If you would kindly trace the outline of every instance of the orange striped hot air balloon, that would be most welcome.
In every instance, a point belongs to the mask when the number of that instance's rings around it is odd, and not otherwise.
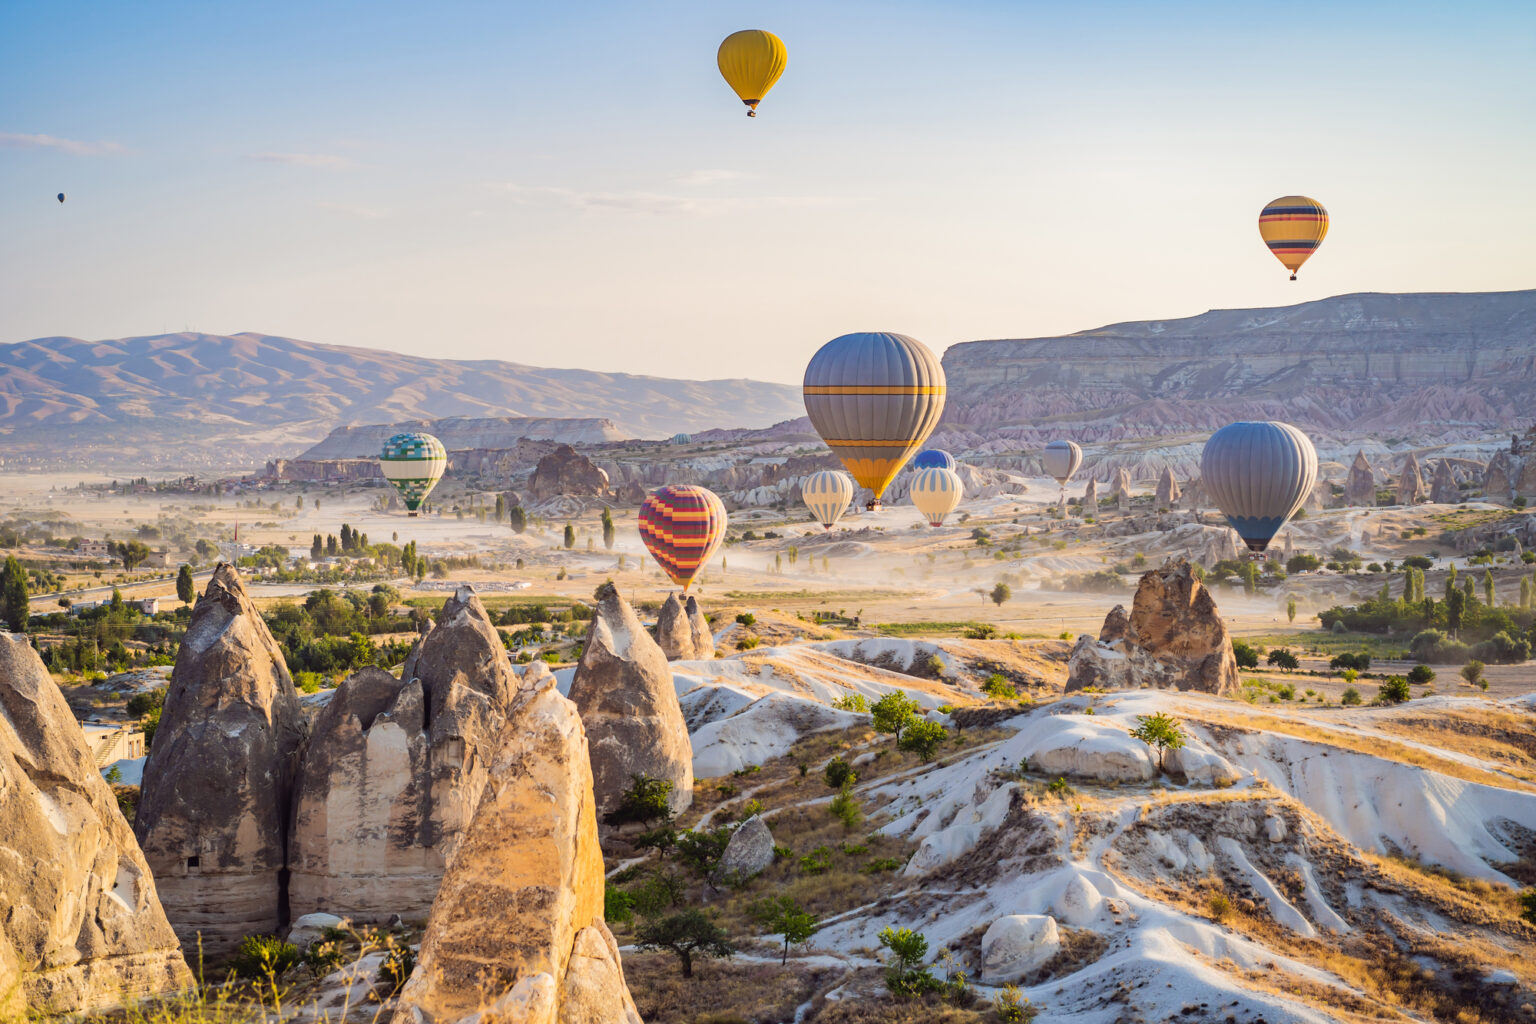
[[[693,485],[668,485],[648,495],[639,512],[639,530],[642,541],[663,571],[686,591],[709,558],[717,551],[724,539],[728,517],[724,505],[713,491]]]
[[[1291,280],[1296,280],[1296,273],[1321,244],[1328,230],[1329,220],[1326,209],[1317,201],[1304,196],[1285,196],[1270,202],[1262,211],[1259,220],[1261,236],[1273,254],[1291,273]]]

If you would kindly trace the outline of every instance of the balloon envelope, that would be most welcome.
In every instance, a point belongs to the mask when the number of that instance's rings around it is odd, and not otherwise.
[[[926,449],[915,456],[911,462],[911,468],[916,469],[931,468],[935,467],[955,470],[957,465],[956,461],[952,455],[946,451],[939,449]]]
[[[1236,422],[1219,429],[1205,444],[1201,461],[1204,488],[1251,550],[1262,552],[1286,521],[1302,506],[1316,481],[1318,462],[1314,445],[1298,428],[1282,422]]]
[[[1082,464],[1082,454],[1080,446],[1073,442],[1065,440],[1057,440],[1049,443],[1042,454],[1042,462],[1047,473],[1064,486]]]
[[[646,498],[639,511],[639,529],[642,541],[663,571],[686,591],[700,570],[720,546],[724,538],[728,519],[724,505],[713,491],[693,485],[670,485],[658,489]]]
[[[917,471],[912,479],[910,491],[912,503],[934,528],[943,524],[945,517],[957,507],[963,495],[963,485],[957,473],[944,467],[929,467]]]
[[[65,200],[65,194],[61,192],[57,195],[57,199],[59,203],[63,203]]]
[[[828,530],[839,521],[854,497],[855,489],[853,482],[846,474],[835,470],[822,470],[808,476],[802,484],[802,499],[817,521]]]
[[[1296,273],[1321,244],[1328,230],[1329,221],[1326,209],[1317,201],[1304,196],[1287,196],[1274,200],[1263,208],[1259,220],[1260,235],[1270,250],[1283,265],[1292,272],[1292,280],[1296,280]]]
[[[397,489],[410,513],[415,514],[422,503],[444,474],[447,462],[446,449],[434,435],[416,432],[395,434],[385,444],[380,456],[380,463],[383,474]]]
[[[722,41],[717,53],[717,64],[723,77],[749,109],[749,116],[755,116],[756,107],[781,76],[787,64],[787,50],[782,40],[771,32],[755,29],[735,32]]]
[[[943,368],[932,352],[918,340],[894,333],[860,333],[841,336],[827,343],[812,357],[804,377],[803,398],[813,426],[858,483],[874,492],[875,502],[912,454],[920,449],[937,424],[944,408],[946,389]]]

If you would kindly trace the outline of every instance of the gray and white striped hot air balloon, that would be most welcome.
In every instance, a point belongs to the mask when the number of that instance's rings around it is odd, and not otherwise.
[[[878,510],[884,489],[934,430],[944,409],[946,391],[945,376],[938,358],[918,340],[895,333],[858,333],[841,336],[825,344],[812,358],[805,373],[803,392],[807,411],[814,428],[859,484],[874,492],[869,507]]]
[[[1074,442],[1066,440],[1055,440],[1048,444],[1042,454],[1042,462],[1046,472],[1064,487],[1066,483],[1080,467],[1082,462],[1082,452],[1080,446]]]
[[[829,530],[839,521],[853,499],[855,492],[854,484],[845,473],[834,470],[819,470],[803,480],[801,492],[802,499],[816,520]]]
[[[1313,444],[1299,429],[1285,422],[1235,422],[1220,429],[1206,442],[1201,461],[1204,488],[1251,551],[1262,552],[1284,524],[1301,508],[1316,481],[1319,461]]]

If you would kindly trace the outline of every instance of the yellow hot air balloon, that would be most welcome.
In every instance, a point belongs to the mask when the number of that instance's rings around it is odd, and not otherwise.
[[[1273,254],[1291,273],[1291,280],[1296,280],[1296,273],[1321,244],[1328,230],[1329,220],[1326,209],[1319,202],[1304,196],[1285,196],[1270,202],[1261,212],[1259,223],[1261,236]]]
[[[782,40],[771,32],[758,29],[733,32],[720,45],[716,60],[721,74],[748,108],[748,116],[755,116],[756,107],[782,75],[787,63],[787,50]]]

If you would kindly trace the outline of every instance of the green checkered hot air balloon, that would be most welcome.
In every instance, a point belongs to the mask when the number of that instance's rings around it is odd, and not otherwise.
[[[398,490],[410,515],[415,516],[422,503],[444,474],[447,462],[446,450],[440,441],[432,435],[418,432],[407,432],[394,435],[386,442],[380,456],[380,463],[383,474]]]

